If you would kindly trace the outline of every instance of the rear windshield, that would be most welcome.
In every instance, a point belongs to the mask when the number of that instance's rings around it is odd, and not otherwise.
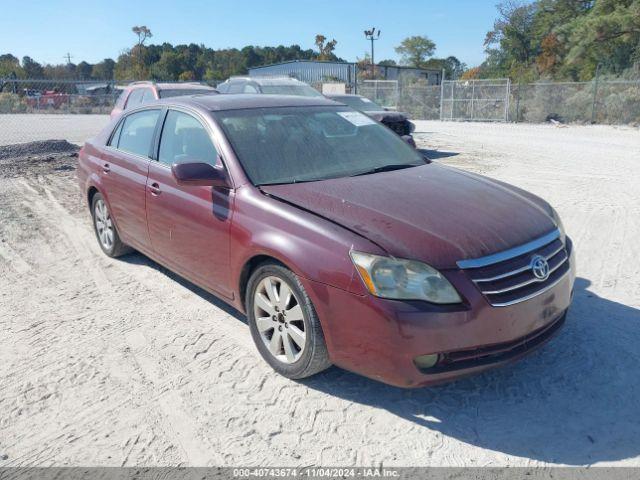
[[[217,92],[210,89],[195,88],[193,89],[163,89],[159,91],[160,98],[176,97],[180,96],[184,96],[198,94],[216,94]]]
[[[261,85],[262,93],[267,94],[289,95],[302,96],[311,96],[315,97],[322,96],[320,92],[311,87],[307,85]]]
[[[287,107],[283,108],[259,108],[212,112],[229,140],[252,183],[259,185],[313,181],[364,174],[373,170],[390,166],[401,167],[425,165],[424,158],[389,129],[375,122],[364,114],[345,107]]]

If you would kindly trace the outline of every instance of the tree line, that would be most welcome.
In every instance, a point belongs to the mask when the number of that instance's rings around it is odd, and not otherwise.
[[[507,77],[519,81],[527,82],[545,79],[576,81],[590,81],[597,72],[614,76],[638,77],[640,61],[640,0],[537,0],[531,3],[513,0],[508,0],[498,5],[498,17],[485,39],[487,58],[481,65],[466,72],[464,76],[470,78],[477,77],[484,78]]]
[[[529,82],[544,79],[578,81],[591,80],[598,71],[604,74],[637,77],[640,69],[640,0],[507,0],[497,6],[498,17],[485,39],[486,60],[477,66],[469,68],[454,56],[443,58],[435,57],[436,45],[428,36],[412,36],[405,39],[395,49],[400,61],[389,59],[381,61],[377,65],[402,65],[423,68],[443,69],[447,78],[485,78],[508,77],[515,81]],[[282,46],[247,46],[243,48],[216,49],[196,44],[146,44],[154,36],[147,26],[135,26],[132,30],[138,40],[115,60],[108,58],[93,65],[85,61],[63,65],[41,65],[27,55],[20,60],[11,54],[0,55],[0,77],[128,81],[142,79],[184,81],[221,81],[233,75],[246,74],[251,67],[294,60],[324,60],[345,62],[334,54],[337,41],[318,33],[314,42],[316,49],[303,49],[298,45]],[[362,78],[379,78],[382,69],[371,68],[370,57],[366,54],[357,60]]]

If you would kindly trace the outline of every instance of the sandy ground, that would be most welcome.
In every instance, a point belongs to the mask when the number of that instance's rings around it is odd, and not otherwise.
[[[98,133],[109,121],[109,115],[33,114],[0,114],[0,146],[5,145],[50,139],[63,139],[73,143],[81,144],[88,138]]]
[[[565,329],[554,341],[518,364],[444,386],[417,390],[398,390],[335,368],[299,383],[278,376],[262,361],[252,343],[244,318],[201,290],[189,284],[137,253],[114,261],[100,253],[74,180],[75,157],[57,155],[44,162],[38,159],[0,160],[0,347],[0,465],[242,465],[376,465],[394,466],[413,465],[486,466],[560,464],[577,465],[640,465],[640,368],[640,242],[640,131],[608,127],[569,127],[418,122],[418,141],[439,161],[504,180],[544,196],[558,209],[575,243],[579,265],[575,301]]]

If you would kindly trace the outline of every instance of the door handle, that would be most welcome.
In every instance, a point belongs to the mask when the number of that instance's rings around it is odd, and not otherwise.
[[[110,165],[107,163],[105,163],[102,168],[103,172],[104,173],[106,174],[110,172]]]
[[[160,187],[158,183],[153,183],[148,187],[151,194],[155,196],[159,195],[161,192]]]

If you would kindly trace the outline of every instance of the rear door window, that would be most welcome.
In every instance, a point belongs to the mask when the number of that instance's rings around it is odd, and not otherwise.
[[[156,124],[160,114],[160,110],[146,110],[128,115],[124,120],[117,147],[119,150],[141,156],[148,157],[151,149],[151,146]]]
[[[126,108],[132,108],[140,105],[146,89],[137,88],[132,90],[129,96],[127,101]]]
[[[156,100],[155,96],[152,90],[153,89],[145,88],[141,90],[144,90],[143,95],[141,100],[141,104],[146,104]]]
[[[176,163],[199,162],[209,163],[215,167],[218,163],[218,155],[207,130],[195,117],[183,112],[170,110],[167,115],[163,127],[158,158],[159,162],[169,165]]]

